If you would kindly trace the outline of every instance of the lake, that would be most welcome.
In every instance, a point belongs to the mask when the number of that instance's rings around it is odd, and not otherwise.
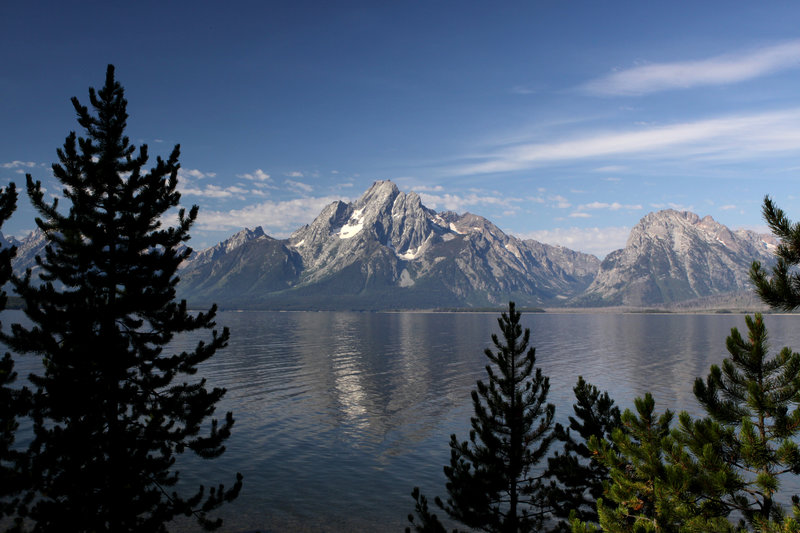
[[[225,520],[224,531],[402,531],[413,508],[411,489],[417,484],[429,498],[445,495],[442,467],[449,462],[449,434],[467,438],[472,407],[470,393],[478,379],[485,379],[485,348],[491,345],[491,334],[497,332],[497,313],[469,313],[221,312],[217,323],[231,328],[231,344],[200,368],[210,385],[229,389],[217,412],[233,411],[236,422],[224,456],[214,460],[183,459],[178,463],[186,485],[232,483],[237,470],[245,476],[241,496],[219,513]],[[530,328],[538,364],[550,378],[550,401],[556,405],[556,419],[563,423],[572,412],[573,391],[578,375],[610,394],[622,408],[631,407],[633,398],[652,391],[657,408],[700,412],[692,393],[692,382],[726,357],[725,340],[733,326],[746,331],[743,315],[573,314],[523,314],[523,325]],[[765,319],[774,353],[785,345],[800,349],[800,316],[768,315]],[[192,338],[177,340],[175,348],[191,348]],[[22,376],[33,363],[30,359],[17,363]],[[3,320],[7,324],[18,319],[12,313]]]

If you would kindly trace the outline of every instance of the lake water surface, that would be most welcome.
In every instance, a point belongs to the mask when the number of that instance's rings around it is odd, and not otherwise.
[[[222,510],[226,531],[402,531],[413,506],[410,490],[417,484],[427,496],[445,495],[442,468],[449,461],[449,434],[467,438],[472,410],[470,395],[477,379],[485,379],[485,348],[491,345],[491,334],[498,331],[496,314],[436,313],[336,313],[220,312],[217,323],[231,328],[231,344],[199,369],[211,385],[229,389],[217,412],[233,411],[236,423],[223,457],[210,461],[181,459],[181,476],[188,485],[231,483],[237,470],[244,475],[244,487],[239,499]],[[563,423],[572,412],[573,387],[579,375],[609,393],[621,407],[632,407],[632,399],[649,391],[654,394],[657,408],[700,412],[691,392],[693,381],[726,356],[725,340],[732,327],[747,330],[742,315],[568,314],[523,314],[523,325],[531,329],[538,364],[550,378],[550,401],[556,405],[556,418]],[[774,352],[785,345],[800,349],[800,316],[769,315],[765,318]],[[180,339],[175,346],[189,348],[196,339]],[[30,361],[19,361],[18,369],[23,376]]]

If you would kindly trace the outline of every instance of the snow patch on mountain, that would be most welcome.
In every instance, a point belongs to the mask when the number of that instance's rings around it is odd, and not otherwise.
[[[349,239],[360,233],[364,226],[364,217],[363,215],[364,207],[355,211],[346,225],[341,228],[338,235],[340,239]]]

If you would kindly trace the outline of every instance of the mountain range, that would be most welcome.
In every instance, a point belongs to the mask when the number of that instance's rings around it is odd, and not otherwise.
[[[377,181],[353,203],[337,201],[327,205],[311,223],[298,229],[287,239],[271,238],[260,227],[242,230],[217,245],[193,254],[181,267],[178,295],[193,305],[206,306],[215,301],[222,308],[255,309],[349,309],[361,310],[496,307],[512,299],[520,306],[554,307],[573,306],[653,306],[736,293],[749,290],[748,269],[753,260],[770,263],[776,242],[773,237],[743,230],[732,231],[708,217],[702,218],[693,213],[668,210],[647,214],[632,230],[624,249],[611,252],[603,261],[591,255],[506,234],[486,218],[471,213],[437,212],[424,206],[416,192],[403,193],[390,181]],[[37,231],[22,241],[8,240],[19,247],[14,269],[19,272],[35,265],[34,255],[42,254],[45,239]]]

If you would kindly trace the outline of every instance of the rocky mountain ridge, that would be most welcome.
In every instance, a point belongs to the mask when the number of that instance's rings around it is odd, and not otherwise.
[[[354,203],[334,202],[325,207],[312,223],[297,230],[286,240],[271,239],[259,228],[242,232],[211,249],[199,253],[183,270],[180,292],[185,297],[219,302],[223,305],[294,307],[414,308],[427,307],[496,305],[512,298],[524,305],[551,305],[566,301],[580,293],[592,281],[600,261],[594,256],[507,235],[486,219],[469,213],[436,212],[424,206],[416,193],[403,193],[390,181],[378,181]]]
[[[583,294],[574,301],[578,305],[615,305],[638,306],[657,305],[750,290],[748,271],[753,260],[768,264],[773,261],[773,252],[777,243],[774,237],[745,230],[732,231],[709,216],[702,218],[688,211],[665,210],[646,215],[632,230],[624,248],[610,253],[602,262],[596,278]]]
[[[355,202],[331,202],[311,223],[298,229],[287,239],[273,239],[260,228],[243,229],[217,245],[192,254],[181,268],[177,295],[199,305],[214,302],[229,308],[288,309],[403,309],[498,306],[511,299],[526,306],[665,306],[681,302],[724,301],[724,295],[745,294],[750,288],[747,272],[753,260],[771,263],[776,239],[745,230],[733,231],[709,217],[701,218],[694,213],[668,210],[647,214],[632,230],[625,247],[611,253],[602,261],[591,255],[506,234],[490,221],[472,213],[437,212],[424,206],[416,192],[403,193],[390,181],[377,181]],[[45,239],[39,231],[20,241],[11,239],[5,244],[19,246],[14,268],[18,273],[35,266],[35,256],[43,254]]]

